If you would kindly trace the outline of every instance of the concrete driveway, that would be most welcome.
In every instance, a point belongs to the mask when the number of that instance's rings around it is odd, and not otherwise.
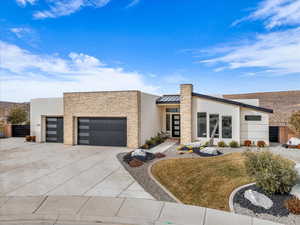
[[[129,150],[128,148],[112,147],[82,146],[64,146],[63,144],[51,143],[26,143],[23,138],[10,138],[6,139],[0,139],[0,196],[19,196],[62,195],[95,196],[122,197],[129,197],[136,198],[153,199],[153,197],[142,188],[121,165],[116,158],[116,154]]]

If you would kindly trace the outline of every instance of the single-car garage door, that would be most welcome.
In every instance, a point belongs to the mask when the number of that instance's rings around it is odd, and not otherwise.
[[[127,122],[126,118],[115,118],[99,117],[95,118],[81,117],[78,120],[78,145],[86,145],[109,146],[127,146]]]
[[[63,128],[64,130],[63,123],[63,118],[61,117],[46,117],[46,142],[54,142],[63,143]]]

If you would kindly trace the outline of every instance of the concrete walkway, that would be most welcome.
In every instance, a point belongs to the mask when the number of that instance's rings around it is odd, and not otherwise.
[[[66,146],[56,143],[28,143],[24,142],[24,138],[9,138],[7,139],[0,139],[0,196],[22,196],[61,195],[94,196],[125,197],[153,199],[153,197],[142,188],[123,167],[116,158],[116,155],[121,152],[130,151],[128,148],[112,147],[82,146]]]
[[[49,196],[39,197],[0,197],[0,225],[16,224],[20,225],[39,224],[47,225],[80,224],[84,225],[93,224],[112,224],[143,225],[162,225],[166,224],[181,225],[280,225],[273,222],[261,220],[254,218],[222,211],[193,206],[142,199],[124,198],[98,197],[72,196]]]

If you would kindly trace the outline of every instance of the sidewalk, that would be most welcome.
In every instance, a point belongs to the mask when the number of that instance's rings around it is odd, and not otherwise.
[[[46,196],[47,197],[0,197],[0,225],[7,225],[11,224],[26,225],[36,224],[45,225],[78,225],[90,225],[95,224],[109,225],[163,225],[167,224],[178,225],[273,225],[279,225],[279,224],[250,217],[216,210],[193,206],[142,199],[101,197],[69,196]]]

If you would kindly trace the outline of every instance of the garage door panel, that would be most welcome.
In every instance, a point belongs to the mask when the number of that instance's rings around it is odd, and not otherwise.
[[[103,118],[100,117],[96,118],[78,118],[78,144],[92,145],[105,146],[126,146],[127,138],[127,123],[126,118]]]
[[[63,141],[63,118],[61,117],[46,117],[46,142],[57,142],[62,143]]]

